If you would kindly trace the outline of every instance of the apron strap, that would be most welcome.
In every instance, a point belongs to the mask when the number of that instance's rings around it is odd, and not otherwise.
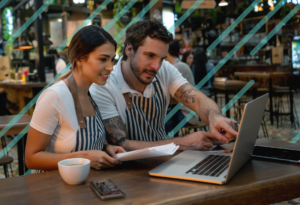
[[[133,106],[129,93],[124,93],[123,95],[128,109],[132,109],[133,107]]]
[[[87,128],[86,127],[86,123],[85,123],[81,107],[79,100],[78,93],[77,85],[73,75],[72,76],[72,72],[67,79],[69,85],[69,89],[72,95],[74,101],[75,107],[78,123],[81,129]]]
[[[124,93],[123,96],[124,98],[128,109],[132,109],[133,107],[133,105],[130,97],[130,93]],[[156,81],[153,82],[154,87],[156,94],[158,90],[157,86],[157,83],[159,83],[159,81],[155,76],[156,80]]]

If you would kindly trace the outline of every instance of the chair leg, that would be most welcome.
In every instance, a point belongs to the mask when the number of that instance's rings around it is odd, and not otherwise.
[[[4,167],[4,169],[5,177],[8,178],[8,176],[7,165],[2,166]]]

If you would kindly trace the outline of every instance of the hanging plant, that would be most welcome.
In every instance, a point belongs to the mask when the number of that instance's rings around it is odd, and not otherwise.
[[[222,12],[220,8],[221,7],[216,7],[218,8],[210,9],[208,11],[212,21],[213,25],[216,25],[218,17],[218,14],[222,14]]]
[[[233,12],[237,15],[239,15],[243,13],[250,5],[251,4],[247,1],[246,1],[239,3],[235,11]]]
[[[8,7],[4,9],[2,14],[3,24],[3,36],[4,40],[7,40],[12,36],[13,32],[13,24],[14,18],[12,13],[13,9],[12,7]]]

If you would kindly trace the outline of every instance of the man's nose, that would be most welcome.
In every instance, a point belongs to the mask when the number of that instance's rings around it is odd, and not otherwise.
[[[160,67],[160,61],[155,61],[151,63],[151,68],[156,70],[157,72]]]

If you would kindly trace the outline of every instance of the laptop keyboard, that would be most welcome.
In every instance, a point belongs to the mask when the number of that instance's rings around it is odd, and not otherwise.
[[[209,155],[207,157],[192,168],[186,172],[187,174],[189,173],[197,175],[209,176],[214,177],[218,177],[223,171],[227,169],[230,161],[231,156],[217,155]]]

